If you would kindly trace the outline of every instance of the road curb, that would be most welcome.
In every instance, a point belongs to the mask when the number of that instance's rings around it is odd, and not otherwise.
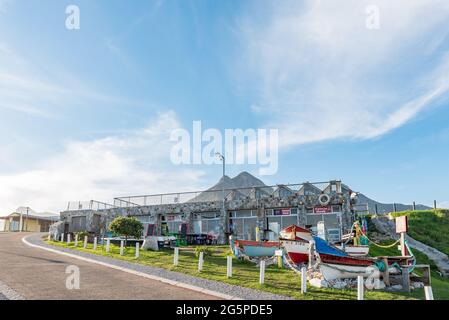
[[[171,280],[157,276],[148,274],[123,267],[118,266],[104,262],[92,259],[50,248],[31,243],[25,239],[31,236],[26,236],[22,238],[22,242],[26,245],[35,248],[66,256],[87,262],[96,264],[138,276],[149,279],[159,281],[163,283],[175,286],[205,294],[228,300],[242,300],[241,298],[225,294],[207,289],[173,280]]]

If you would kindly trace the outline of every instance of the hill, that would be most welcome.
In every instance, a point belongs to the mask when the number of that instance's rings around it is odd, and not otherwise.
[[[449,256],[449,210],[438,209],[438,210],[405,211],[401,212],[392,213],[392,217],[396,217],[406,215],[408,216],[409,226],[409,230],[408,234],[413,238],[427,245],[435,248]]]

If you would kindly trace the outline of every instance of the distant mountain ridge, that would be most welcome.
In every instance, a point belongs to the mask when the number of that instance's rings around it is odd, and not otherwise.
[[[266,184],[264,182],[245,171],[232,178],[226,175],[219,180],[219,182],[196,197],[189,202],[213,201],[217,201],[222,200],[222,189],[238,189],[242,194],[246,195],[250,192],[250,188],[255,187],[266,187]],[[247,191],[243,188],[248,188]]]
[[[228,176],[223,177],[212,187],[201,193],[189,202],[216,201],[222,200],[222,188],[227,189],[236,189],[245,196],[249,194],[251,187],[267,187],[261,189],[269,193],[273,192],[274,190],[266,185],[263,181],[245,171],[232,178]],[[392,212],[394,211],[394,205],[391,203],[382,203],[374,200],[359,192],[358,197],[358,204],[368,204],[369,212],[374,214],[376,211],[376,204],[377,206],[377,212],[380,214]],[[396,211],[412,210],[412,204],[408,205],[396,203]],[[416,204],[416,210],[427,210],[432,208],[421,204]],[[229,191],[225,192],[229,194]]]
[[[358,199],[358,204],[368,204],[370,214],[371,213],[376,213],[376,204],[377,206],[377,214],[384,214],[389,213],[395,211],[395,205],[396,207],[396,211],[400,211],[413,210],[413,204],[408,205],[399,203],[381,203],[370,198],[359,192]],[[416,204],[416,210],[428,210],[432,208],[421,204]]]

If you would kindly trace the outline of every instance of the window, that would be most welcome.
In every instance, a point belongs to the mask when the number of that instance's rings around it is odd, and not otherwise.
[[[341,211],[341,205],[333,205],[332,208],[332,212],[335,213],[340,213]]]
[[[234,235],[236,239],[247,240],[255,240],[256,236],[255,233],[255,229],[257,225],[257,212],[253,210],[243,210],[241,211],[234,211],[230,213],[230,224],[231,230]]]
[[[86,229],[86,216],[75,216],[77,217],[72,217],[72,232],[85,231]]]

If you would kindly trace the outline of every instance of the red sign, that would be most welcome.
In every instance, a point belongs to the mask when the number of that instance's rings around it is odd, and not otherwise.
[[[291,209],[277,209],[273,211],[274,215],[291,215]]]
[[[314,207],[314,213],[319,214],[325,214],[332,213],[332,209],[331,206],[318,206]]]
[[[406,233],[408,230],[408,221],[407,216],[400,216],[395,219],[396,223],[396,233]]]

